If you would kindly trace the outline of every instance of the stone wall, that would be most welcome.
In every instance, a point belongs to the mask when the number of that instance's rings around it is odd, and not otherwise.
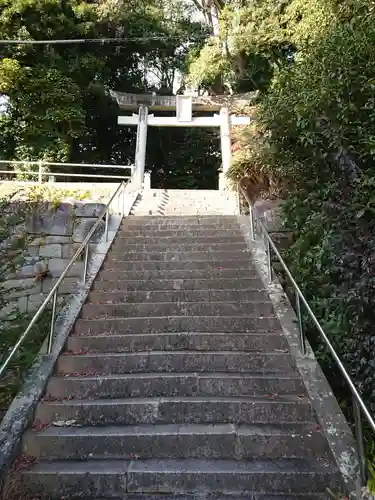
[[[66,200],[57,204],[53,204],[45,202],[34,204],[24,200],[9,204],[5,211],[11,216],[22,211],[26,211],[23,223],[14,228],[14,235],[24,234],[25,243],[22,261],[7,278],[3,285],[4,289],[9,291],[10,303],[0,311],[0,315],[4,318],[12,319],[12,312],[32,313],[39,308],[46,296],[63,272],[81,243],[96,222],[97,218],[105,207],[105,203],[90,201]],[[72,267],[59,289],[59,301],[63,301],[64,296],[71,294],[78,282],[82,280],[84,268],[84,252]],[[90,254],[94,249],[95,245],[99,242],[104,232],[105,224],[104,219],[90,241]]]
[[[283,227],[280,217],[280,208],[281,200],[258,200],[255,204],[256,211],[262,219],[266,228],[282,257],[283,257],[286,250],[288,249],[292,242],[292,232]],[[290,284],[285,272],[274,252],[271,252],[271,258],[272,266],[277,275],[280,282],[288,294],[294,292],[292,288],[290,288]]]

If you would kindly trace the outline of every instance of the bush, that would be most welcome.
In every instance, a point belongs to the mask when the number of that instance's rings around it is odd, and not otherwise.
[[[294,63],[280,71],[258,109],[259,126],[267,130],[267,147],[263,146],[258,150],[264,166],[272,176],[282,180],[284,201],[283,212],[286,225],[294,231],[294,241],[289,253],[289,261],[293,273],[305,292],[312,307],[371,409],[375,411],[375,335],[373,327],[375,323],[375,70],[374,48],[375,44],[375,15],[372,2],[343,2],[342,15],[332,20],[325,34],[314,41]],[[334,363],[317,340],[313,339],[326,372],[337,374]]]

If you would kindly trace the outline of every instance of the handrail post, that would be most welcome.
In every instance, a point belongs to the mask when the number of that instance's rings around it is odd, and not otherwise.
[[[51,316],[51,322],[49,334],[48,341],[47,353],[50,354],[52,351],[52,346],[54,331],[54,325],[56,313],[57,295],[57,289],[56,289],[53,295],[52,307]]]
[[[117,215],[120,215],[121,213],[121,193],[119,190],[117,197]]]
[[[84,265],[83,277],[83,281],[84,285],[86,283],[86,279],[88,266],[89,246],[89,243],[87,243],[85,248]]]
[[[249,204],[249,211],[250,225],[250,229],[251,241],[255,241],[254,223],[254,213],[252,204]]]
[[[366,485],[367,479],[367,468],[364,447],[363,429],[361,417],[361,411],[357,399],[353,396],[353,408],[355,424],[355,436],[357,447],[358,458],[359,462],[361,486]]]
[[[40,185],[42,182],[43,165],[42,161],[39,161],[38,164],[38,181]]]
[[[105,242],[109,241],[108,240],[108,235],[109,215],[109,211],[107,207],[105,217]]]
[[[125,208],[126,192],[126,183],[123,183],[122,196],[122,214],[123,218],[125,214]]]
[[[268,239],[266,234],[264,235],[265,241],[266,250],[267,258],[267,270],[268,282],[271,283],[272,281],[272,272],[271,255],[271,251],[269,239]]]
[[[301,352],[304,357],[306,354],[306,345],[305,336],[303,328],[302,317],[301,309],[300,298],[299,294],[297,290],[295,290],[296,298],[296,309],[298,322],[298,326],[300,338],[300,342]]]

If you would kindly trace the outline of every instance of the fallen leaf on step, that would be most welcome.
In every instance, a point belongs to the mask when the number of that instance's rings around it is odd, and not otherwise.
[[[57,420],[59,421],[53,421],[52,424],[54,426],[63,427],[78,426],[81,424],[78,424],[76,420],[65,420],[67,421],[61,420]]]

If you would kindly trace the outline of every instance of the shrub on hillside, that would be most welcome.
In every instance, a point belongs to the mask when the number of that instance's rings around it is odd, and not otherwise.
[[[259,149],[261,155],[267,151],[261,160],[272,175],[283,180],[285,202],[283,209],[286,224],[295,232],[289,260],[293,273],[305,291],[313,309],[319,317],[358,387],[374,412],[375,406],[375,190],[375,20],[374,2],[343,2],[343,15],[332,21],[326,33],[312,43],[294,63],[280,71],[258,109],[259,126],[268,131],[267,146]],[[334,365],[321,346],[317,344],[325,368],[332,370]]]

